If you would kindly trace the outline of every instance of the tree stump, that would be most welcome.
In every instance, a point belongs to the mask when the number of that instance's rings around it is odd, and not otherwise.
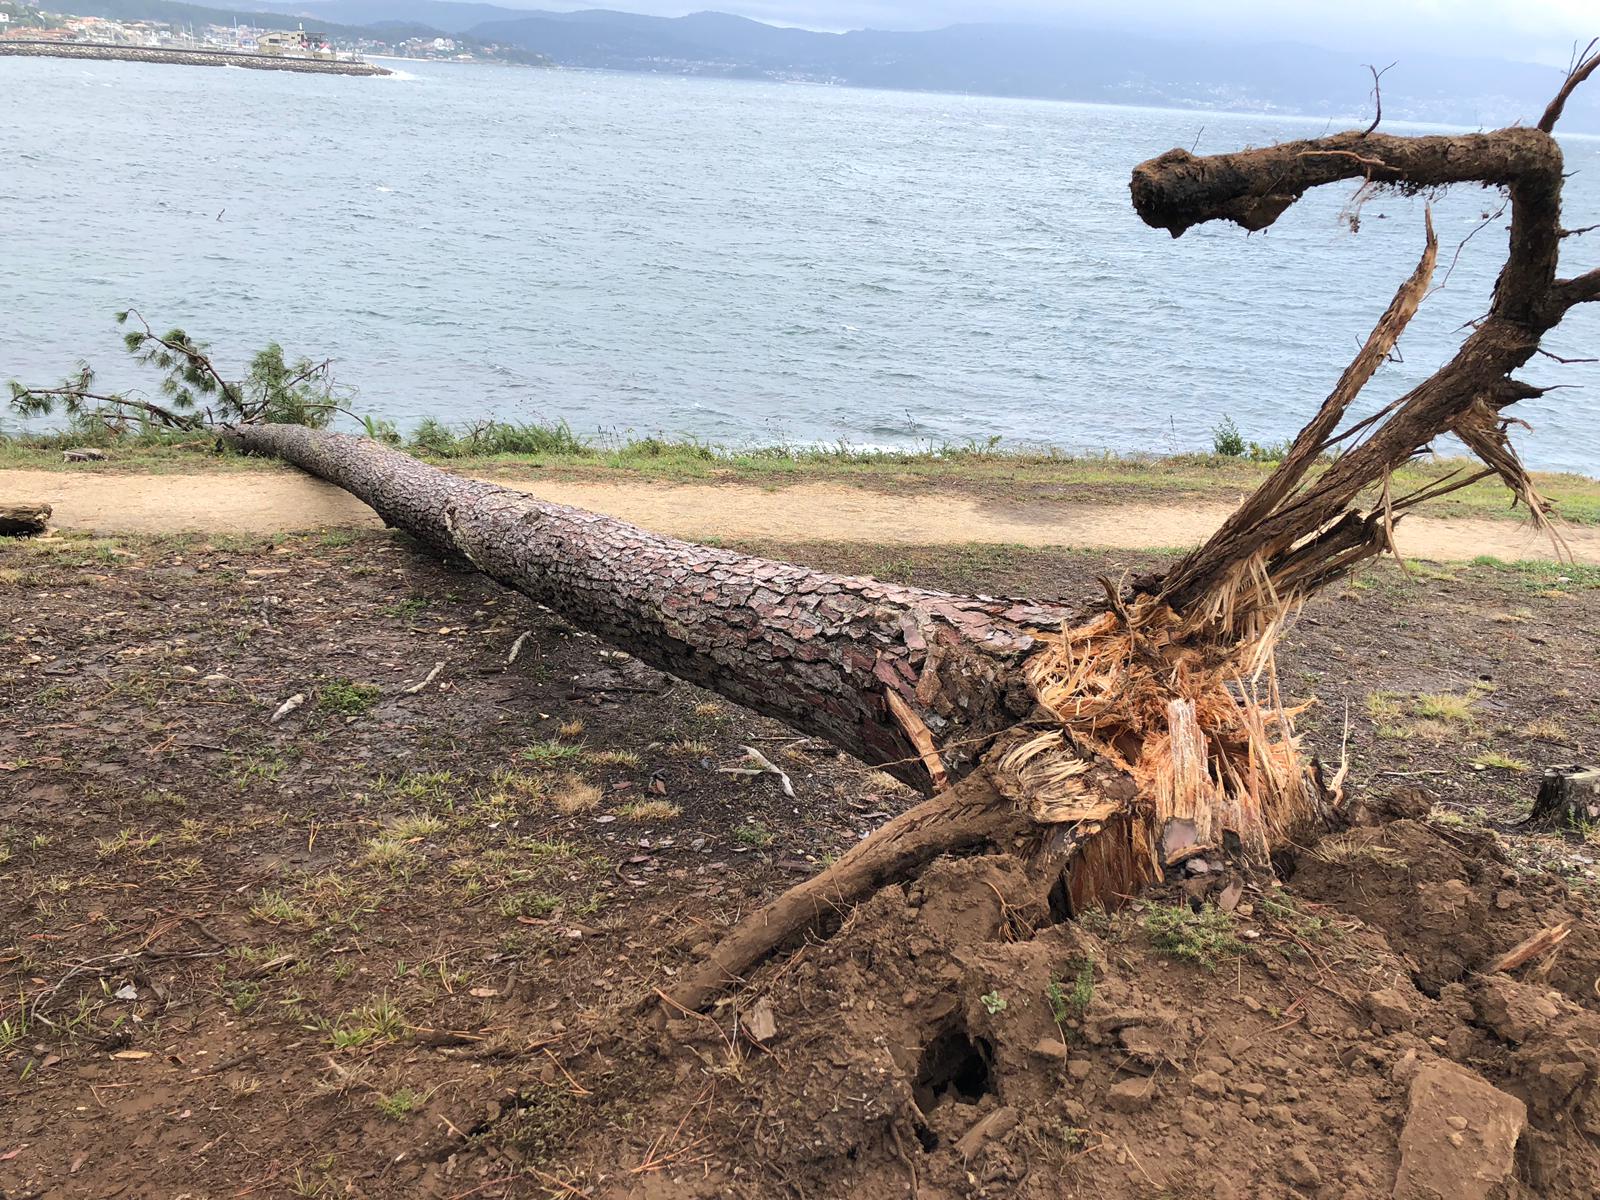
[[[53,508],[48,504],[37,503],[0,503],[0,536],[34,536],[44,533]]]
[[[1545,771],[1528,823],[1564,829],[1585,829],[1600,822],[1600,768],[1580,765],[1549,766]]]

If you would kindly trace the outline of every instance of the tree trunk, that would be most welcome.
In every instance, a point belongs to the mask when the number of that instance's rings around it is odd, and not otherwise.
[[[39,503],[0,504],[0,536],[36,536],[45,532],[52,508],[49,504]]]
[[[1022,667],[1041,639],[1082,616],[1081,610],[989,597],[965,597],[825,573],[660,536],[622,521],[538,499],[523,492],[452,475],[370,440],[289,425],[244,425],[228,434],[243,450],[282,458],[357,495],[392,525],[446,554],[461,555],[479,569],[641,660],[820,738],[930,793],[938,771],[955,780],[972,770],[986,741],[1036,709]]]
[[[1528,823],[1564,830],[1588,830],[1600,822],[1600,768],[1574,765],[1549,767],[1545,770]]]

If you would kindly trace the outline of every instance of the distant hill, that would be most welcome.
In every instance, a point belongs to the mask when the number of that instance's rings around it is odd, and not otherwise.
[[[924,32],[862,30],[839,34],[778,27],[724,13],[702,12],[672,19],[599,9],[557,13],[442,0],[280,0],[269,7],[310,18],[329,29],[403,25],[536,51],[567,67],[834,83],[868,87],[1344,117],[1369,111],[1370,78],[1361,56],[1296,44],[1199,43],[1192,39],[1115,33],[1050,26],[971,24]],[[1383,78],[1384,109],[1389,118],[1494,127],[1535,118],[1560,84],[1561,73],[1549,67],[1508,61],[1408,53]],[[1600,92],[1577,93],[1564,126],[1570,131],[1600,133]],[[190,7],[161,0],[70,0],[78,10],[91,13],[115,7]],[[260,5],[263,0],[217,0],[219,7]]]

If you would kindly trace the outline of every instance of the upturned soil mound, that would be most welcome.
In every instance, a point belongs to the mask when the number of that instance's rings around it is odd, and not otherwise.
[[[1231,913],[1171,896],[1037,930],[1016,927],[1007,898],[1027,893],[1018,865],[1006,856],[940,861],[911,886],[888,888],[850,914],[837,934],[778,963],[712,1017],[680,1015],[654,1044],[619,1045],[605,1021],[588,1054],[567,1061],[600,1115],[612,1088],[632,1098],[641,1126],[619,1143],[613,1130],[580,1139],[599,1196],[996,1197],[1583,1197],[1600,1194],[1600,945],[1587,907],[1553,879],[1518,878],[1487,835],[1460,837],[1408,820],[1340,835],[1307,852],[1290,888],[1245,889]],[[1570,920],[1574,931],[1556,955],[1514,977],[1478,974],[1490,958],[1541,928]],[[496,1131],[485,1152],[521,1164],[521,1127],[537,1110]]]
[[[0,545],[5,657],[0,666],[0,1189],[19,1197],[798,1197],[1365,1197],[1584,1200],[1600,1192],[1600,1117],[1595,1100],[1600,1008],[1594,841],[1522,830],[1539,764],[1600,758],[1592,641],[1600,616],[1600,575],[1577,568],[1380,569],[1304,615],[1279,663],[1287,691],[1322,698],[1305,723],[1325,749],[1347,744],[1361,826],[1302,850],[1282,887],[1182,889],[1061,923],[1023,907],[1019,866],[1004,855],[950,859],[838,916],[830,936],[773,960],[715,1010],[656,1023],[648,1006],[730,923],[881,825],[910,800],[891,780],[611,652],[474,574],[436,562],[400,538],[336,533],[287,541],[71,540]],[[933,586],[1085,590],[1096,573],[1153,566],[1053,551],[818,547],[765,549]],[[1527,935],[1571,921],[1565,942],[1509,974],[1487,968]],[[791,775],[797,800],[768,775],[738,775],[750,744]]]

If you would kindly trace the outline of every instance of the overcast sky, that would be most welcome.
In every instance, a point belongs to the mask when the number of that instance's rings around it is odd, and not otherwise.
[[[1600,0],[1135,0],[1118,4],[1100,0],[698,0],[612,0],[594,5],[571,0],[495,0],[516,7],[559,9],[603,7],[673,16],[704,9],[732,12],[769,22],[832,30],[868,27],[884,29],[928,29],[971,21],[1017,21],[1194,35],[1229,41],[1289,39],[1382,57],[1408,50],[1429,49],[1444,53],[1519,58],[1566,66],[1574,42],[1600,34]]]

